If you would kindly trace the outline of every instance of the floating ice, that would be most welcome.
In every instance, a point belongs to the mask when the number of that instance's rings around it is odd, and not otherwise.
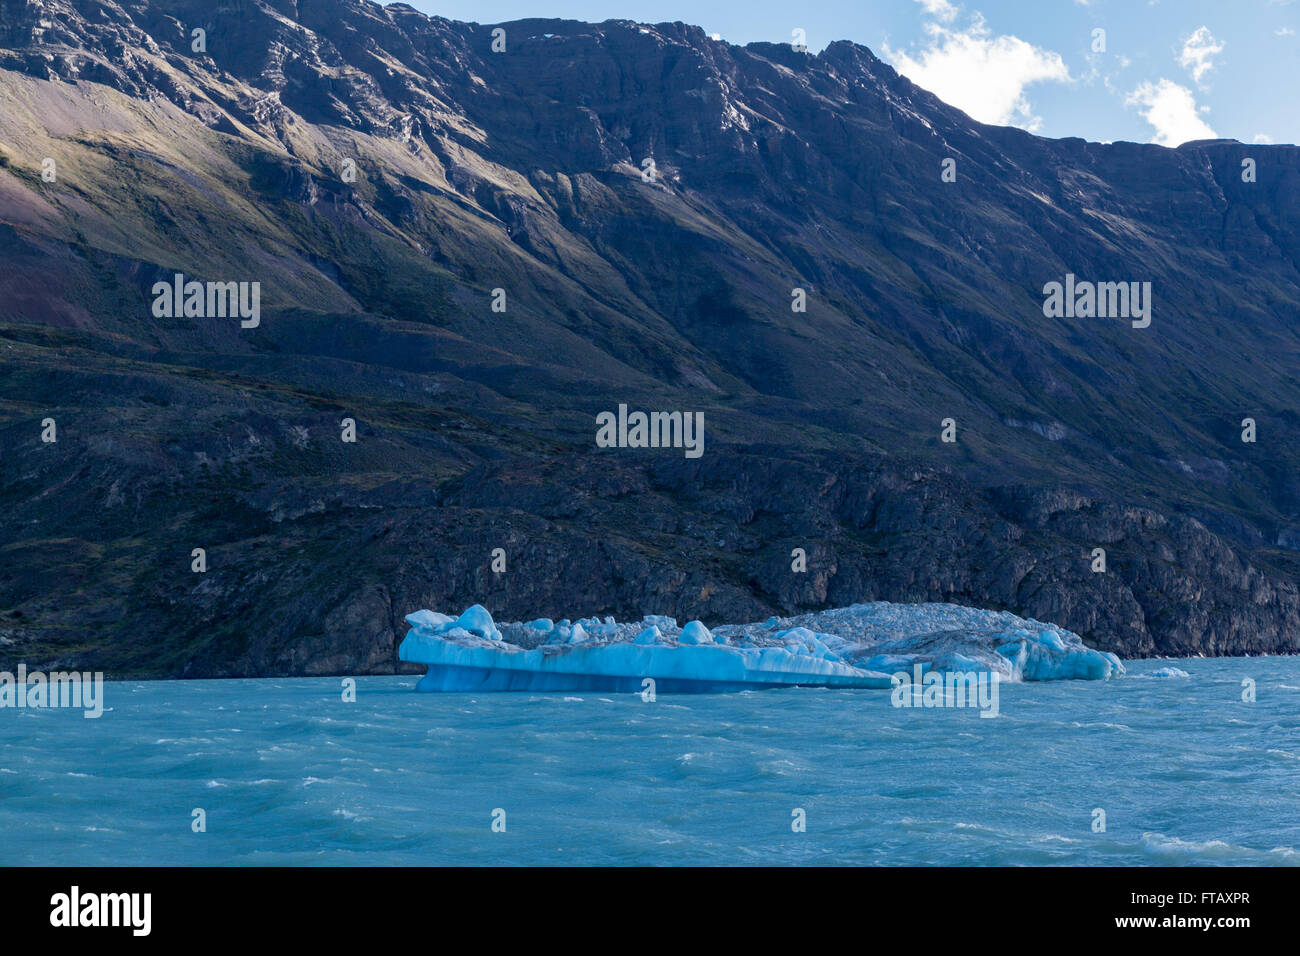
[[[1180,678],[1189,678],[1190,674],[1186,671],[1176,667],[1168,666],[1134,676],[1139,677],[1153,679]]]
[[[1116,655],[1089,649],[1072,631],[1009,614],[946,604],[905,605],[877,602],[752,624],[719,626],[711,630],[698,620],[679,627],[674,618],[649,614],[639,622],[617,622],[612,617],[553,621],[547,618],[497,625],[485,607],[474,605],[457,618],[422,609],[406,617],[411,627],[399,650],[401,660],[427,664],[428,672],[417,687],[431,691],[488,690],[643,690],[649,677],[659,692],[710,692],[767,687],[891,687],[890,675],[920,665],[923,671],[997,672],[1003,680],[1109,679],[1126,673]]]

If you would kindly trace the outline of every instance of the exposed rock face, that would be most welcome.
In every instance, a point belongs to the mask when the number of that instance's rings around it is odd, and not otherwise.
[[[504,24],[506,51],[492,53],[492,28],[349,0],[0,1],[0,613],[0,662],[104,667],[117,674],[228,675],[391,672],[409,610],[483,603],[502,618],[551,613],[745,620],[873,600],[961,602],[1054,622],[1121,656],[1300,650],[1300,386],[1300,149],[1218,142],[1162,147],[1047,139],[973,123],[850,42],[811,57],[781,45],[728,46],[689,26],[530,20]],[[618,407],[705,412],[705,456],[688,461],[679,449],[597,449],[594,416]],[[1092,282],[1152,282],[1153,322],[1044,316],[1042,286],[1069,273]],[[179,272],[202,281],[259,282],[261,321],[154,314],[152,287]],[[356,443],[340,441],[342,418],[356,421]],[[957,442],[939,441],[944,418],[956,421]],[[207,571],[191,571],[193,548],[206,549]],[[1258,441],[1241,442],[1243,418],[1255,420]],[[807,312],[791,311],[793,289],[806,290]],[[56,420],[58,442],[41,441],[44,419]],[[791,571],[793,549],[805,549],[807,572]],[[1094,548],[1106,549],[1106,573],[1092,572]]]

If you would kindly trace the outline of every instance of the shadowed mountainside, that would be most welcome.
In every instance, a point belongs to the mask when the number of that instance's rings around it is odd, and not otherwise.
[[[504,24],[506,51],[494,54],[491,28],[353,0],[0,1],[0,661],[181,676],[391,672],[408,611],[483,603],[498,617],[666,613],[717,624],[868,600],[955,601],[1052,621],[1121,656],[1300,650],[1300,483],[1296,466],[1300,436],[1300,149],[1220,141],[1165,147],[1047,139],[974,122],[847,41],[812,55],[774,44],[728,45],[684,24],[534,20]],[[624,402],[634,409],[703,411],[705,452],[596,448],[594,415]],[[245,330],[235,318],[155,317],[151,287],[179,271],[196,280],[260,282],[261,324]],[[1153,322],[1043,316],[1043,286],[1070,273],[1091,281],[1151,281]],[[791,572],[792,549],[807,549],[808,573]],[[944,418],[956,420],[957,443],[939,441]],[[357,422],[357,442],[340,441],[341,419]],[[209,570],[191,572],[191,549],[202,547]],[[1096,547],[1107,549],[1107,573],[1091,572]],[[492,549],[505,549],[507,572],[490,570]],[[1258,442],[1240,440],[1245,417],[1257,422]],[[791,311],[794,288],[806,290],[807,312]],[[55,419],[58,442],[42,442],[44,419]]]

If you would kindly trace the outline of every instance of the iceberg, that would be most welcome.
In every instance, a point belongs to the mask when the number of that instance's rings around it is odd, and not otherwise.
[[[458,617],[422,609],[406,616],[410,628],[399,649],[399,659],[428,666],[418,691],[597,691],[707,693],[781,687],[890,688],[898,671],[997,673],[1002,680],[1110,679],[1126,672],[1116,655],[1088,648],[1078,635],[1059,627],[1010,614],[948,604],[898,604],[875,602],[758,623],[709,627],[696,620],[679,627],[674,617],[648,615],[638,622],[619,622],[611,617],[553,621],[548,618],[498,625],[483,606],[475,604]]]
[[[1179,679],[1190,678],[1190,674],[1186,671],[1176,667],[1168,666],[1134,676],[1146,679],[1162,679],[1175,678]]]

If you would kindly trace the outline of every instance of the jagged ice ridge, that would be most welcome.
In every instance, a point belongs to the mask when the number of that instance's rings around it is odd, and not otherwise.
[[[1003,680],[1109,679],[1126,673],[1118,656],[1086,647],[1078,635],[1052,624],[1024,619],[1012,614],[940,603],[908,604],[873,602],[786,618],[772,617],[760,623],[707,627],[697,619],[680,627],[674,618],[649,614],[639,622],[618,622],[612,617],[554,621],[547,618],[498,625],[487,610],[477,603],[457,618],[425,609],[406,616],[411,627],[398,651],[402,660],[426,664],[430,668],[417,689],[429,691],[528,690],[644,690],[647,677],[663,692],[707,692],[790,686],[889,688],[892,674],[920,666],[922,671],[996,673]]]

